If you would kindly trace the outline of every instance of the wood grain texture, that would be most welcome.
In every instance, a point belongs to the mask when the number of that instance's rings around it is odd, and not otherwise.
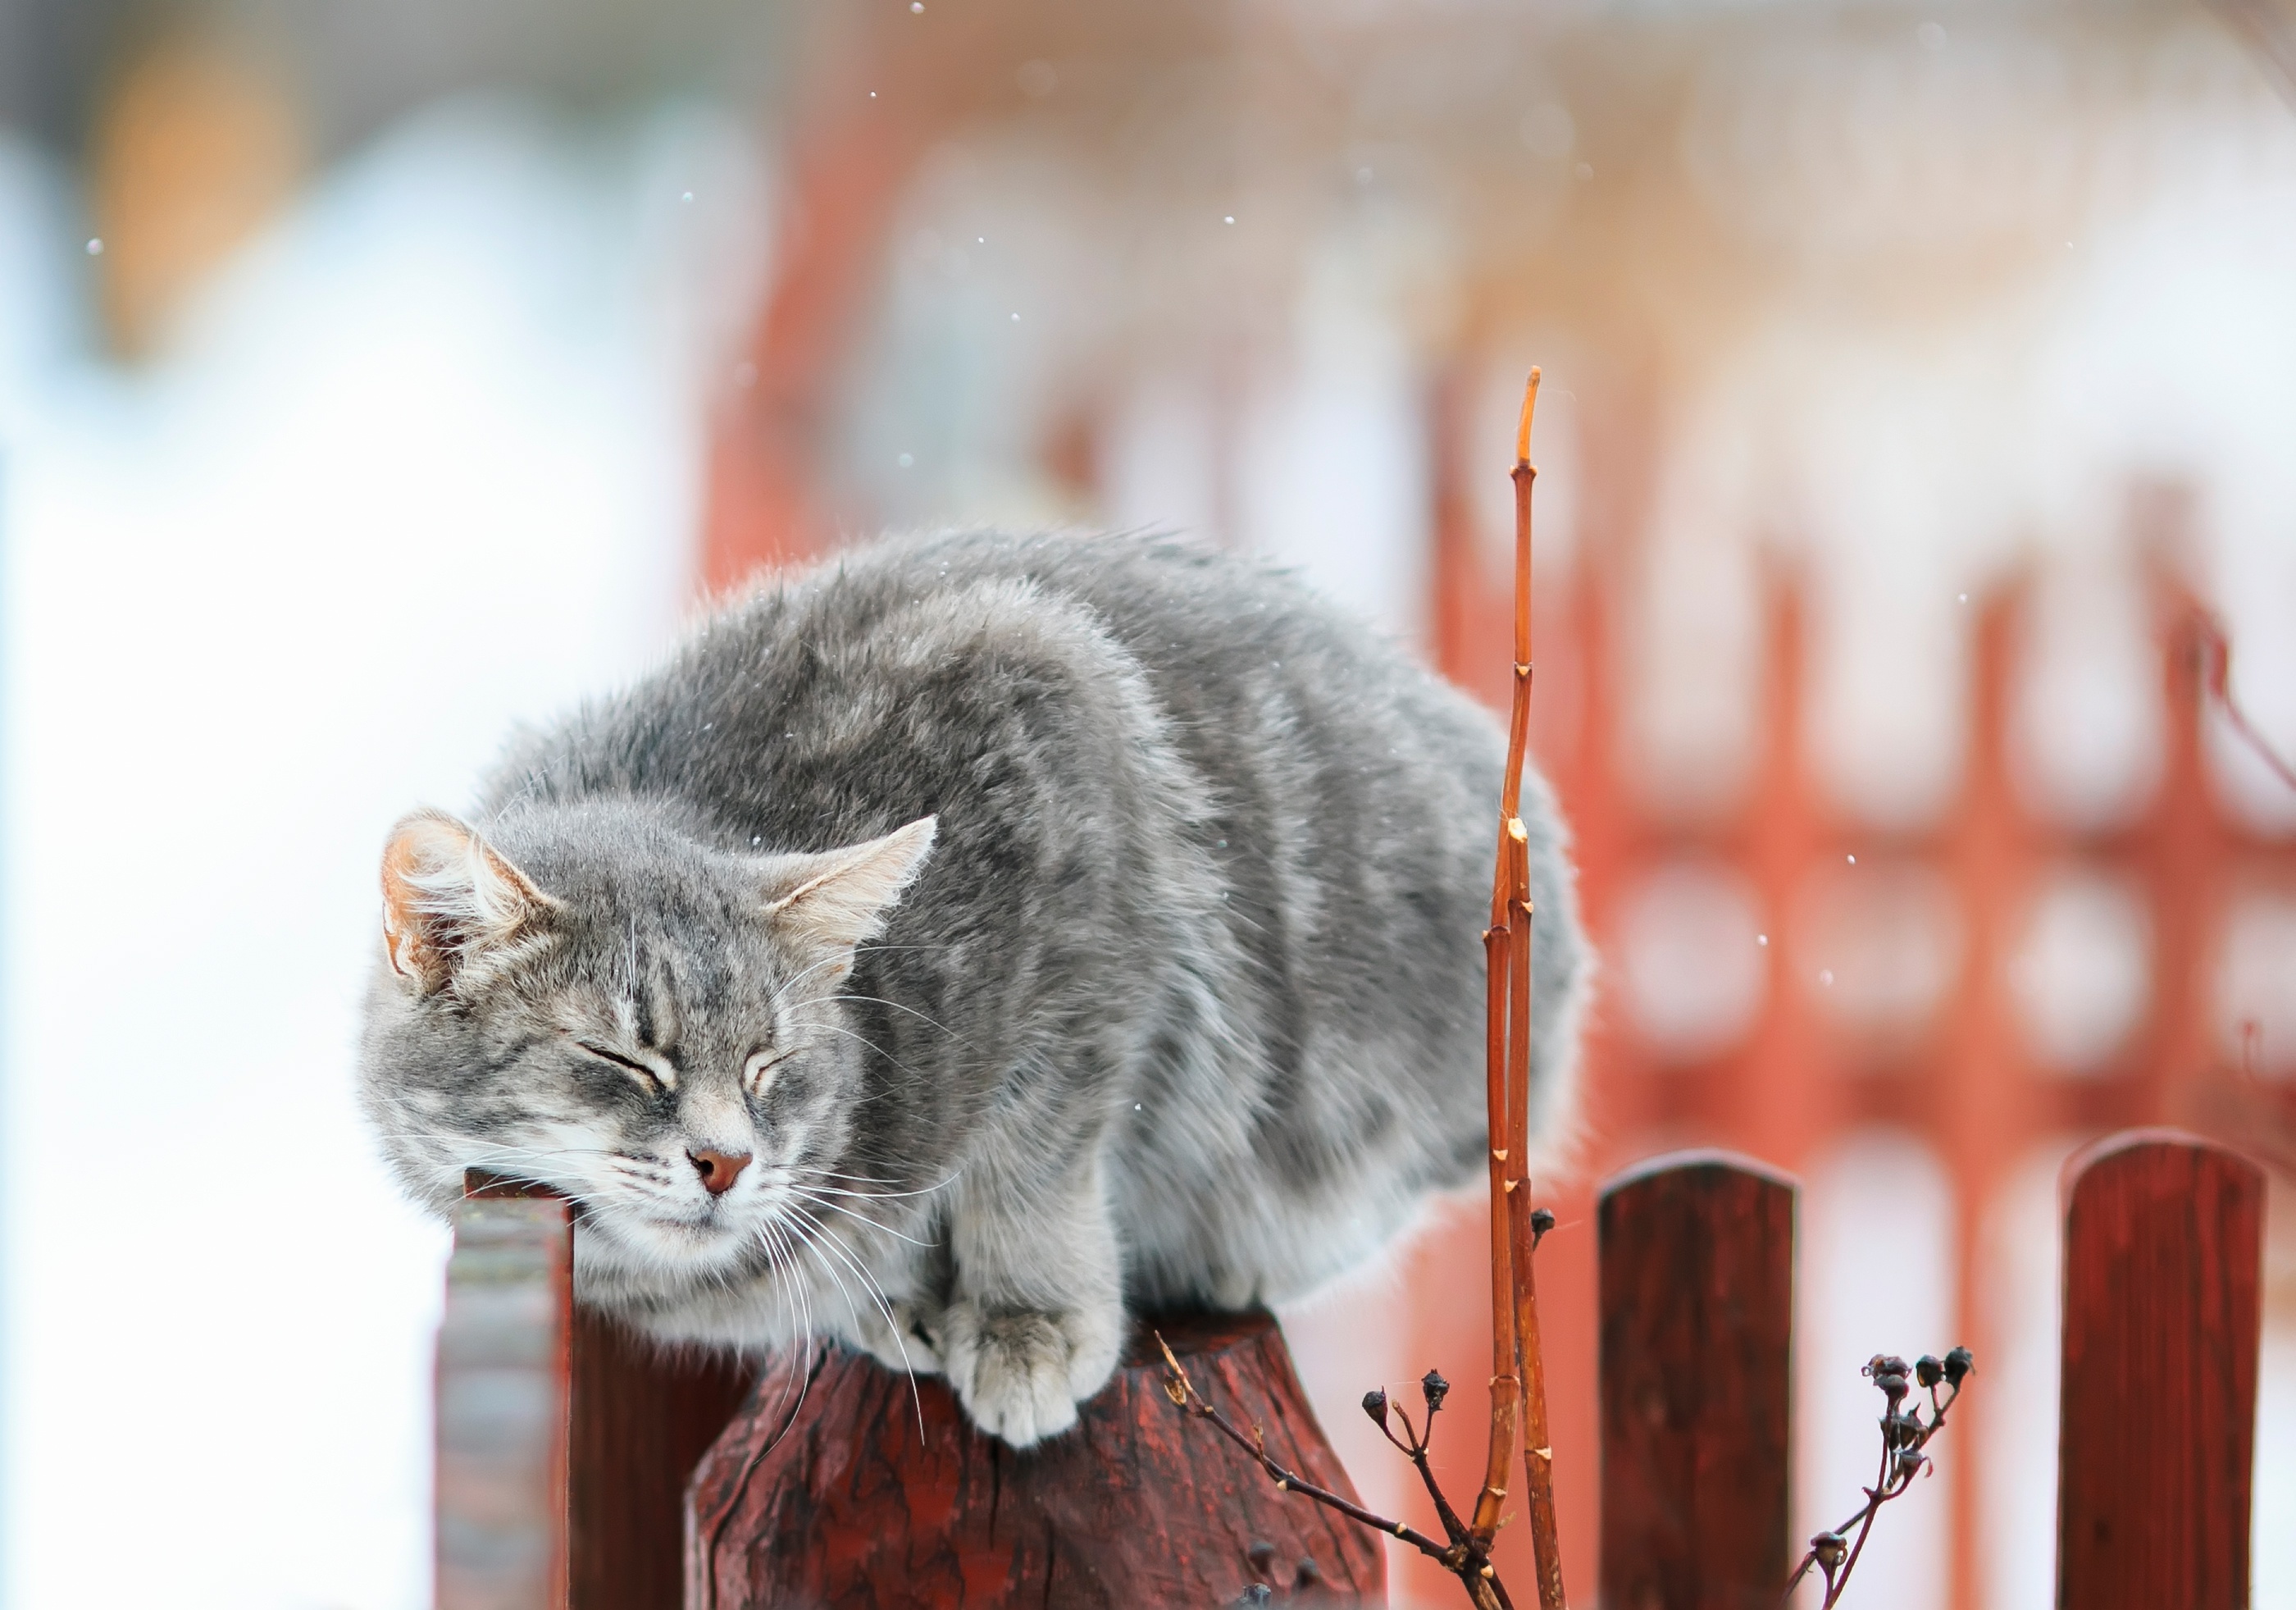
[[[756,1372],[738,1360],[669,1354],[590,1310],[576,1308],[573,1331],[570,1490],[570,1610],[681,1610],[683,1589],[683,1498],[695,1467],[745,1399]]]
[[[564,1610],[566,1600],[567,1403],[570,1365],[572,1228],[570,1205],[558,1199],[517,1199],[498,1194],[468,1197],[456,1206],[438,1354],[436,1425],[436,1603],[439,1610]]]
[[[1085,1407],[1078,1428],[1037,1449],[1018,1452],[973,1429],[940,1379],[909,1380],[862,1356],[833,1350],[792,1358],[768,1370],[697,1474],[688,1499],[687,1606],[693,1610],[916,1610],[1024,1604],[1064,1606],[1226,1606],[1262,1579],[1288,1592],[1302,1559],[1323,1585],[1301,1602],[1384,1603],[1382,1547],[1369,1532],[1302,1498],[1276,1491],[1258,1467],[1208,1426],[1185,1421],[1163,1392],[1152,1341],[1140,1331],[1111,1385]],[[1204,1395],[1238,1420],[1259,1423],[1275,1455],[1310,1480],[1352,1497],[1353,1490],[1308,1406],[1275,1322],[1259,1315],[1157,1320]],[[1254,1559],[1254,1544],[1267,1545],[1265,1576]]]
[[[1613,1179],[1600,1196],[1601,1579],[1604,1603],[1631,1610],[1726,1610],[1776,1605],[1788,1572],[1788,1464],[1796,1187],[1790,1179],[1751,1160],[1716,1151],[1663,1155]]]
[[[2059,1604],[2062,1610],[2244,1610],[2249,1602],[2251,1498],[2259,1327],[2263,1176],[2254,1165],[2219,1146],[2169,1130],[2138,1130],[2111,1137],[2068,1162],[2059,1489]]]

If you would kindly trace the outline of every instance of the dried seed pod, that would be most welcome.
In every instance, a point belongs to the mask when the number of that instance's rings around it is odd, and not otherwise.
[[[1942,1362],[1934,1356],[1924,1354],[1915,1362],[1915,1378],[1923,1388],[1935,1388],[1944,1377],[1945,1368]]]
[[[1944,1375],[1948,1384],[1957,1388],[1964,1378],[1973,1371],[1973,1356],[1966,1347],[1956,1347],[1949,1351],[1943,1363]]]
[[[1437,1370],[1431,1368],[1422,1379],[1422,1387],[1430,1414],[1440,1409],[1450,1389],[1450,1384]]]
[[[1541,1207],[1533,1210],[1529,1217],[1529,1224],[1534,1236],[1534,1251],[1543,1239],[1544,1236],[1554,1228],[1556,1220],[1555,1216],[1550,1209]]]
[[[1874,1376],[1875,1384],[1885,1393],[1893,1412],[1909,1392],[1909,1383],[1905,1374],[1895,1372],[1886,1371]]]
[[[1900,1450],[1895,1457],[1897,1473],[1901,1481],[1909,1482],[1919,1473],[1923,1466],[1929,1462],[1926,1456],[1915,1448],[1908,1447]]]
[[[1362,1401],[1362,1407],[1366,1415],[1383,1429],[1387,1426],[1389,1402],[1383,1388],[1376,1388],[1365,1393]]]
[[[1840,1533],[1829,1531],[1817,1533],[1811,1539],[1810,1547],[1817,1562],[1829,1577],[1839,1568],[1847,1552],[1847,1543]]]

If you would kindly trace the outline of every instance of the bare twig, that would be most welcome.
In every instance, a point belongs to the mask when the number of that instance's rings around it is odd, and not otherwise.
[[[1296,1491],[1366,1526],[1399,1539],[1461,1579],[1474,1603],[1498,1610],[1512,1610],[1512,1604],[1489,1565],[1487,1551],[1476,1545],[1441,1492],[1427,1461],[1427,1440],[1447,1384],[1432,1370],[1427,1378],[1428,1417],[1423,1432],[1414,1432],[1407,1417],[1400,1414],[1408,1441],[1398,1441],[1388,1426],[1384,1392],[1367,1396],[1364,1405],[1389,1440],[1412,1458],[1433,1497],[1452,1540],[1443,1544],[1403,1523],[1392,1521],[1301,1477],[1267,1453],[1264,1435],[1256,1425],[1248,1433],[1203,1398],[1160,1333],[1155,1338],[1165,1362],[1165,1392],[1184,1413],[1207,1422],[1258,1462],[1280,1491]]]
[[[1505,926],[1504,946],[1486,948],[1494,966],[1491,992],[1501,993],[1497,963],[1504,958],[1507,1015],[1505,1055],[1505,1126],[1502,1131],[1494,1102],[1491,1131],[1507,1141],[1497,1159],[1513,1179],[1495,1179],[1492,1237],[1495,1294],[1504,1269],[1513,1313],[1495,1325],[1495,1351],[1503,1331],[1510,1345],[1495,1364],[1495,1375],[1512,1370],[1519,1399],[1528,1504],[1540,1610],[1563,1610],[1564,1600],[1533,1254],[1542,1233],[1533,1227],[1528,1173],[1529,1063],[1533,1029],[1532,968],[1534,939],[1528,834],[1519,809],[1534,674],[1532,646],[1532,494],[1538,472],[1528,457],[1541,372],[1534,366],[1525,387],[1512,472],[1514,491],[1513,665],[1507,768],[1504,776],[1498,856],[1494,878],[1493,927]],[[1503,1474],[1513,1426],[1502,1426],[1495,1382],[1491,1465]],[[1486,1080],[1496,1088],[1500,1069],[1488,1069]]]
[[[1888,1408],[1881,1423],[1881,1464],[1874,1485],[1864,1489],[1866,1504],[1837,1527],[1817,1533],[1785,1587],[1784,1597],[1788,1600],[1814,1567],[1819,1571],[1826,1586],[1821,1610],[1830,1610],[1840,1602],[1882,1504],[1903,1494],[1931,1461],[1924,1450],[1941,1429],[1974,1364],[1968,1349],[1956,1347],[1941,1360],[1926,1354],[1910,1367],[1895,1356],[1877,1355],[1862,1368],[1884,1394]],[[1928,1392],[1931,1416],[1924,1422],[1919,1406],[1903,1407],[1915,1383]]]
[[[1488,925],[1483,935],[1488,969],[1486,1077],[1493,1341],[1489,1435],[1485,1472],[1470,1518],[1463,1520],[1439,1489],[1426,1453],[1448,1384],[1432,1369],[1423,1379],[1428,1417],[1419,1429],[1378,1390],[1363,1402],[1388,1441],[1413,1461],[1435,1505],[1448,1540],[1442,1543],[1303,1481],[1268,1456],[1257,1429],[1248,1436],[1201,1397],[1168,1347],[1166,1392],[1185,1413],[1209,1422],[1257,1460],[1275,1483],[1409,1543],[1460,1579],[1472,1603],[1488,1610],[1512,1610],[1491,1562],[1519,1434],[1522,1439],[1528,1507],[1541,1610],[1564,1610],[1542,1353],[1532,1262],[1538,1242],[1554,1225],[1553,1212],[1531,1207],[1529,1175],[1529,1090],[1532,1027],[1533,937],[1529,836],[1520,813],[1531,690],[1531,493],[1537,472],[1527,456],[1540,374],[1534,367],[1525,388],[1513,470],[1516,519],[1513,695]],[[1390,1426],[1390,1411],[1404,1431],[1399,1439]]]
[[[1394,1417],[1403,1426],[1405,1435],[1399,1440],[1389,1425],[1390,1405],[1384,1389],[1375,1389],[1363,1399],[1363,1408],[1391,1445],[1406,1454],[1418,1472],[1452,1543],[1456,1544],[1470,1534],[1467,1525],[1457,1515],[1432,1474],[1428,1454],[1436,1415],[1439,1412],[1450,1386],[1437,1370],[1431,1369],[1421,1380],[1427,1417],[1423,1430],[1413,1426],[1406,1411],[1398,1405],[1393,1408]]]
[[[2231,695],[2229,686],[2230,645],[2221,622],[2206,610],[2194,609],[2192,625],[2204,697],[2220,711],[2236,735],[2253,752],[2284,784],[2296,791],[2296,766],[2278,753]]]
[[[1490,1249],[1493,1359],[1490,1388],[1491,1419],[1484,1483],[1474,1509],[1473,1532],[1487,1546],[1498,1528],[1521,1417],[1523,1380],[1520,1326],[1524,1269],[1516,1269],[1516,1257],[1527,1250],[1515,1232],[1509,1199],[1520,1190],[1523,1156],[1513,1098],[1525,1082],[1509,1077],[1528,1049],[1529,994],[1513,990],[1516,973],[1529,973],[1531,939],[1516,863],[1527,864],[1527,834],[1520,817],[1521,780],[1526,754],[1531,675],[1529,596],[1530,489],[1536,472],[1528,464],[1529,440],[1539,377],[1534,367],[1526,388],[1516,441],[1513,656],[1507,760],[1503,779],[1488,925],[1484,935],[1487,966],[1487,1113],[1489,1135]]]

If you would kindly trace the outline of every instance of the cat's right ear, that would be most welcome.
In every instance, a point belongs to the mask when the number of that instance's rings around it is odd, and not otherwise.
[[[468,826],[443,812],[421,809],[403,818],[390,833],[381,863],[384,940],[390,966],[419,994],[429,995],[447,987],[472,958],[534,932],[555,906],[526,875]]]
[[[833,975],[844,970],[854,947],[880,932],[888,914],[922,867],[937,835],[937,817],[928,815],[883,837],[836,851],[774,857],[769,859],[767,916],[800,941],[840,958],[829,969]]]

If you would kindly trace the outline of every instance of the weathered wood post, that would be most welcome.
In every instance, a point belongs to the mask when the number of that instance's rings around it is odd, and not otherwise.
[[[1276,1490],[1240,1450],[1186,1423],[1166,1394],[1152,1340],[1142,1327],[1111,1385],[1084,1407],[1078,1428],[1031,1450],[1017,1451],[972,1428],[942,1380],[901,1376],[861,1356],[830,1350],[787,1359],[767,1373],[696,1474],[688,1499],[688,1610],[767,1610],[767,1606],[934,1610],[1040,1603],[1068,1607],[1233,1605],[1255,1581],[1321,1603],[1384,1603],[1383,1554],[1374,1536],[1325,1508]],[[1260,1314],[1154,1321],[1205,1395],[1264,1431],[1270,1450],[1305,1478],[1351,1497],[1353,1491],[1307,1403],[1275,1321]]]
[[[1788,1466],[1796,1187],[1792,1179],[1749,1158],[1710,1151],[1665,1154],[1624,1171],[1603,1187],[1599,1203],[1602,1577],[1604,1602],[1635,1610],[1733,1610],[1775,1607],[1789,1566]]]
[[[2251,1504],[2259,1333],[2263,1178],[2257,1167],[2224,1148],[2176,1131],[2149,1129],[2112,1135],[2067,1163],[2059,1499],[2058,1602],[2062,1610],[2244,1610],[2249,1602]]]
[[[1376,1540],[1324,1510],[1277,1491],[1227,1443],[1193,1433],[1165,1394],[1144,1331],[1078,1431],[1024,1454],[973,1431],[938,1378],[911,1383],[863,1357],[824,1348],[782,1359],[751,1389],[747,1368],[670,1357],[573,1303],[571,1276],[579,1212],[553,1192],[473,1172],[457,1212],[438,1357],[438,1610],[676,1610],[679,1606],[978,1605],[1050,1602],[1066,1605],[1227,1604],[1257,1581],[1330,1602],[1383,1601],[1383,1557]],[[1304,1477],[1352,1492],[1308,1404],[1275,1321],[1259,1315],[1160,1321],[1166,1337],[1239,1417],[1255,1421]]]

